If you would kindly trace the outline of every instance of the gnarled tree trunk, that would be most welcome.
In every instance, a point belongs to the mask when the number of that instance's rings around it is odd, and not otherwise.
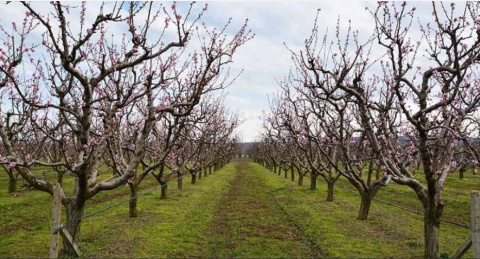
[[[57,183],[59,183],[62,187],[63,181],[63,179],[65,172],[59,172],[57,175]]]
[[[85,200],[76,200],[79,198],[69,201],[66,207],[66,229],[72,237],[74,242],[78,245],[79,238],[80,234],[80,229],[85,206]],[[67,241],[63,240],[63,254],[67,257],[75,257],[75,253]]]
[[[440,220],[437,214],[435,209],[427,207],[424,214],[424,228],[425,250],[425,258],[439,258],[439,232]]]
[[[183,180],[181,172],[177,172],[177,188],[178,190],[182,190],[183,188]]]
[[[166,180],[162,180],[161,183],[161,192],[160,199],[167,199],[167,191],[168,185]]]
[[[362,192],[361,195],[361,204],[357,219],[360,220],[367,220],[372,199],[372,197],[366,192]]]
[[[9,184],[8,191],[9,193],[13,193],[17,191],[17,179],[18,178],[14,177],[9,176]]]
[[[191,170],[190,175],[191,173],[191,182],[192,184],[196,184],[196,174],[195,170]]]
[[[138,213],[137,202],[138,201],[137,194],[137,186],[133,183],[129,183],[130,191],[129,210],[129,217],[138,217]]]
[[[304,176],[301,174],[299,174],[298,182],[298,186],[302,186],[303,184],[303,180]]]
[[[310,173],[311,182],[310,185],[310,190],[315,190],[317,185],[317,177],[319,176],[313,173]]]
[[[466,171],[466,167],[462,166],[459,170],[459,179],[464,179],[464,172]]]
[[[333,201],[334,191],[334,186],[335,182],[327,182],[327,199],[325,200],[329,201]]]

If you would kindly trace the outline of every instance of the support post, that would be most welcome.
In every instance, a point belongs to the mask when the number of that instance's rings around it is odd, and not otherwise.
[[[59,182],[53,186],[53,196],[52,215],[51,234],[50,243],[50,247],[48,257],[51,258],[58,258],[59,248],[59,229],[61,226],[61,188]]]
[[[471,196],[471,229],[472,233],[471,233],[473,256],[473,258],[480,258],[480,191],[472,191]]]
[[[81,253],[79,248],[74,241],[72,236],[70,234],[66,229],[67,228],[61,228],[60,233],[63,239],[67,241],[76,255],[76,257],[81,257]]]

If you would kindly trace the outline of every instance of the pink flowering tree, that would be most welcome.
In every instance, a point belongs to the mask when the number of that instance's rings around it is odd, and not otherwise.
[[[478,157],[469,139],[474,128],[468,126],[477,112],[480,101],[478,89],[478,60],[480,56],[480,40],[477,29],[478,4],[467,3],[460,10],[454,5],[432,4],[432,20],[428,23],[416,17],[415,8],[407,8],[405,3],[399,5],[380,2],[376,10],[371,12],[376,24],[376,33],[361,44],[359,32],[352,32],[342,36],[337,28],[334,44],[317,37],[318,30],[314,29],[311,38],[306,41],[306,49],[296,55],[297,69],[305,88],[312,88],[315,93],[340,106],[346,101],[351,104],[359,139],[354,141],[355,145],[363,143],[359,150],[371,155],[384,172],[384,179],[408,186],[416,193],[424,208],[425,242],[425,258],[437,258],[439,254],[438,241],[440,221],[444,205],[442,195],[446,177],[458,168],[455,156],[461,152],[470,152],[472,157]],[[415,172],[418,168],[425,179],[426,185],[416,179]],[[419,34],[414,34],[411,29],[418,22]],[[420,161],[421,167],[415,166]]]
[[[2,36],[0,39],[0,98],[1,102],[0,119],[0,135],[2,138],[2,147],[0,160],[9,178],[9,193],[15,192],[17,189],[18,172],[14,169],[16,165],[16,161],[10,161],[7,157],[14,146],[21,146],[20,150],[22,159],[28,159],[33,152],[39,152],[39,149],[30,150],[34,146],[28,143],[35,140],[30,133],[28,137],[29,141],[23,141],[19,138],[19,134],[31,130],[30,118],[33,110],[21,100],[12,87],[12,81],[16,79],[13,77],[17,72],[25,59],[31,59],[36,46],[27,43],[27,38],[38,24],[27,11],[21,25],[14,22],[9,26],[0,26],[0,32]],[[3,141],[4,138],[9,141]]]
[[[159,144],[161,152],[156,155],[150,157],[149,161],[143,160],[143,170],[135,170],[134,175],[128,182],[131,191],[130,216],[134,217],[138,215],[136,204],[137,189],[147,175],[153,174],[166,193],[166,185],[165,162],[172,150],[172,146],[177,144],[179,132],[185,128],[195,116],[202,116],[204,111],[196,109],[202,97],[210,93],[224,89],[233,83],[236,78],[231,78],[227,67],[233,60],[234,52],[254,36],[247,29],[247,22],[232,36],[226,34],[231,21],[226,24],[220,31],[216,29],[210,29],[205,25],[196,30],[197,40],[201,48],[190,52],[186,50],[177,51],[166,59],[151,60],[149,64],[135,67],[139,71],[128,74],[134,76],[125,82],[131,83],[135,81],[137,74],[153,74],[157,68],[164,69],[157,77],[148,78],[142,84],[158,90],[147,96],[135,105],[136,112],[132,109],[128,110],[133,113],[125,123],[131,127],[135,125],[141,125],[138,120],[152,121],[151,129],[155,128],[154,123],[162,123],[167,130],[164,141]],[[121,165],[125,163],[115,161],[122,158],[118,155],[112,155],[110,159],[117,171],[121,171]],[[136,133],[141,129],[134,129],[129,139],[137,139]],[[115,150],[119,150],[120,144],[110,149],[110,154],[116,154]],[[129,148],[130,157],[135,154],[135,149]],[[168,119],[168,123],[161,121]],[[158,174],[153,173],[158,169]],[[181,117],[187,117],[184,121]],[[156,137],[162,136],[158,133]],[[176,169],[177,173],[182,172]]]
[[[147,140],[151,135],[156,122],[166,114],[174,116],[187,116],[200,100],[202,94],[225,86],[223,66],[231,62],[233,53],[251,36],[245,25],[232,37],[227,37],[224,30],[204,30],[206,34],[198,32],[197,23],[207,8],[193,14],[193,4],[186,6],[186,11],[180,11],[176,4],[169,6],[153,3],[103,3],[95,10],[87,8],[87,4],[83,3],[76,7],[58,2],[51,2],[45,13],[41,12],[36,3],[22,3],[32,24],[25,26],[27,32],[37,24],[42,37],[32,49],[16,51],[14,47],[7,47],[8,59],[2,65],[2,88],[10,90],[19,108],[25,106],[22,116],[27,116],[29,126],[14,134],[18,140],[9,136],[8,122],[1,120],[0,133],[6,158],[1,163],[14,169],[34,188],[53,194],[53,182],[39,179],[33,169],[39,166],[73,174],[75,178],[73,188],[62,188],[62,203],[66,209],[67,219],[66,228],[77,242],[78,240],[85,203],[100,192],[114,189],[136,179],[146,147]],[[25,153],[21,143],[56,143],[58,150],[56,155],[39,152]],[[202,48],[196,52],[185,51],[185,47],[195,34],[199,40]],[[107,165],[114,170],[114,176],[106,179],[99,177],[102,165]],[[16,71],[19,61],[31,69],[29,73]],[[17,57],[34,51],[42,55],[30,55],[28,60]],[[63,248],[68,256],[73,254],[67,244]],[[99,12],[91,21],[88,14],[95,11]],[[23,42],[17,38],[10,39]]]
[[[194,185],[202,176],[207,176],[207,168],[213,166],[217,170],[225,164],[226,160],[230,159],[231,153],[225,151],[226,143],[230,143],[230,140],[234,139],[233,131],[237,127],[239,122],[237,114],[230,114],[223,105],[222,99],[213,98],[199,107],[199,111],[192,117],[191,121],[187,124],[182,134],[181,152],[178,153],[178,158],[176,166],[180,168],[185,168],[187,172],[191,174],[191,181]]]
[[[372,38],[367,38],[364,43],[360,43],[359,32],[353,30],[350,23],[345,34],[340,32],[340,20],[337,24],[335,36],[331,40],[328,34],[321,35],[316,19],[311,37],[305,41],[305,49],[298,52],[292,50],[292,55],[295,65],[295,69],[284,83],[283,91],[286,99],[294,109],[294,115],[302,119],[301,128],[296,130],[304,135],[309,142],[307,153],[312,153],[311,149],[315,149],[318,157],[314,160],[310,159],[309,163],[312,170],[318,171],[329,176],[324,178],[329,186],[329,197],[333,197],[333,185],[340,175],[344,176],[357,190],[361,197],[361,202],[358,216],[358,220],[367,220],[371,202],[382,186],[387,185],[391,177],[385,175],[381,178],[377,175],[380,168],[376,153],[369,147],[369,141],[365,136],[360,114],[360,110],[356,106],[357,100],[340,87],[352,85],[356,80],[365,76],[367,68],[372,65],[368,61],[372,44]],[[367,96],[372,96],[373,88],[367,89]],[[377,79],[368,83],[373,86],[378,84]],[[379,128],[373,130],[379,133]]]
[[[478,161],[476,151],[471,146],[469,139],[472,135],[471,129],[468,125],[480,104],[478,65],[480,57],[479,4],[468,2],[462,6],[432,3],[432,15],[428,22],[418,24],[421,35],[416,35],[411,32],[413,25],[417,20],[415,7],[410,8],[404,3],[400,5],[394,4],[380,3],[372,14],[376,21],[377,40],[387,53],[387,60],[383,63],[384,71],[384,85],[380,90],[387,96],[387,91],[391,93],[392,105],[398,116],[385,116],[380,119],[378,127],[382,128],[382,134],[377,138],[369,129],[366,133],[371,141],[373,150],[381,153],[381,161],[394,181],[400,184],[409,186],[414,190],[424,207],[425,241],[425,258],[439,258],[438,241],[440,222],[444,206],[442,195],[446,177],[459,167],[455,157],[460,152],[470,152],[474,160]],[[411,158],[409,154],[419,154],[421,165],[421,170],[426,181],[425,185],[417,180],[408,166]],[[360,98],[359,92],[354,90],[353,94]],[[365,120],[367,126],[373,122]]]

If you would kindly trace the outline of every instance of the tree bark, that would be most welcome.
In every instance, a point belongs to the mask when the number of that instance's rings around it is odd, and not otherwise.
[[[357,219],[360,220],[367,220],[372,199],[372,197],[367,193],[361,193],[361,204]]]
[[[288,168],[285,168],[284,171],[284,175],[286,180],[288,177]]]
[[[65,173],[66,172],[61,173],[63,172],[59,172],[57,175],[57,183],[59,183],[62,187],[63,181],[63,177]]]
[[[326,201],[333,201],[334,191],[334,182],[327,182],[327,186],[328,188],[327,193],[327,197]]]
[[[18,178],[14,177],[9,176],[9,186],[8,191],[9,193],[13,193],[17,191],[17,179]]]
[[[462,167],[459,169],[459,179],[464,179],[464,173],[466,170],[466,168]]]
[[[191,175],[191,182],[192,184],[196,184],[196,174],[194,171]]]
[[[424,221],[424,227],[425,249],[425,258],[439,258],[439,229],[440,221],[433,209],[428,208],[425,210]]]
[[[317,175],[316,175],[312,173],[310,175],[311,177],[310,190],[316,190],[317,183],[316,178],[317,180]]]
[[[80,234],[80,229],[82,220],[81,217],[83,216],[85,205],[85,201],[71,200],[66,206],[66,229],[72,237],[74,242],[78,245],[79,238]],[[63,254],[67,257],[75,257],[75,253],[67,241],[63,240]]]
[[[209,167],[209,174],[212,174],[212,167]]]
[[[204,177],[207,177],[207,169],[205,168],[203,169],[204,175]]]
[[[161,192],[160,199],[167,199],[167,190],[168,186],[167,181],[162,181],[161,188]]]
[[[138,217],[138,211],[137,204],[138,198],[136,197],[137,195],[137,186],[133,183],[129,183],[130,191],[129,210],[129,217]]]
[[[197,171],[198,173],[198,179],[201,180],[202,178],[202,173],[201,169]]]
[[[182,190],[183,188],[183,180],[182,175],[179,171],[177,174],[177,188],[178,190]]]
[[[291,172],[291,181],[295,181],[295,176],[294,167],[292,166],[290,170]]]
[[[304,178],[302,174],[299,174],[298,182],[298,186],[302,186],[303,184],[303,178]]]

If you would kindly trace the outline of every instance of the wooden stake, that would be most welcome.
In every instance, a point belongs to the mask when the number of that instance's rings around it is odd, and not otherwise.
[[[480,191],[472,191],[471,196],[471,223],[472,237],[471,235],[472,242],[473,258],[480,258]]]
[[[60,228],[61,224],[61,190],[60,183],[59,185],[58,183],[54,185],[53,190],[53,194],[52,217],[51,232],[50,247],[48,257],[51,258],[58,258],[59,248],[59,233],[58,229]]]
[[[74,251],[77,257],[80,257],[81,255],[80,249],[79,248],[74,241],[72,236],[70,234],[66,229],[67,228],[61,228],[60,233],[60,234],[64,240],[66,240]]]
[[[469,236],[457,251],[453,256],[452,258],[456,259],[458,258],[462,258],[462,257],[470,248],[472,244],[471,236]]]

